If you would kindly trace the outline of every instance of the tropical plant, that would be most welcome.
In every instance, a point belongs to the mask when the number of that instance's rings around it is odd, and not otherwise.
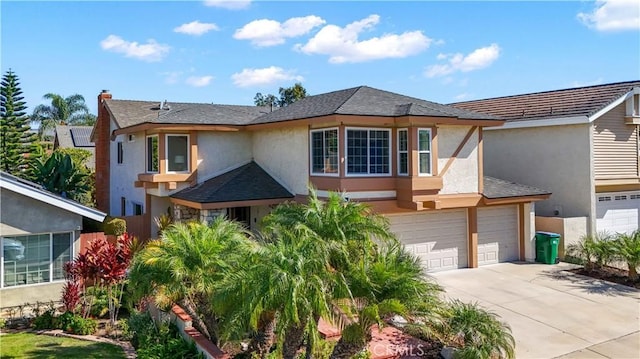
[[[3,171],[17,176],[24,177],[28,166],[28,158],[29,154],[35,152],[35,147],[37,140],[36,136],[30,132],[29,118],[26,114],[26,104],[23,100],[22,93],[18,78],[10,69],[2,78],[0,89],[0,167]]]
[[[154,221],[158,229],[158,233],[157,231],[158,236],[161,236],[163,231],[167,229],[173,222],[173,218],[168,214],[163,214],[159,217],[154,217]]]
[[[130,285],[134,290],[134,298],[139,299],[152,295],[159,308],[168,309],[175,303],[179,304],[192,318],[197,329],[215,343],[219,343],[219,317],[215,312],[210,299],[217,285],[224,277],[230,267],[244,258],[244,254],[252,244],[248,238],[249,234],[237,223],[219,217],[209,225],[200,222],[180,223],[173,224],[162,233],[161,239],[151,241],[135,256],[130,273]]]
[[[52,93],[46,93],[43,98],[50,101],[50,105],[41,104],[35,107],[31,117],[31,121],[39,125],[39,134],[42,138],[48,131],[52,131],[56,125],[64,124],[69,125],[93,125],[96,117],[90,114],[83,95],[75,94],[71,95],[65,98],[58,94]]]
[[[627,263],[628,269],[628,277],[630,281],[638,281],[638,274],[637,269],[640,265],[640,229],[629,234],[623,233],[619,233],[614,243],[615,253],[615,257]]]
[[[605,232],[601,232],[594,235],[585,235],[581,237],[578,242],[570,244],[567,248],[567,254],[577,258],[581,261],[587,271],[599,268],[611,261],[614,251],[611,240],[611,236]]]
[[[515,358],[515,341],[511,333],[510,327],[505,323],[500,321],[498,315],[482,308],[476,303],[466,303],[456,300],[450,304],[449,315],[446,321],[449,343],[459,347],[455,358],[476,359],[507,358]]]
[[[47,190],[71,199],[79,201],[91,190],[88,181],[89,177],[87,173],[76,166],[69,155],[57,152],[53,152],[48,158],[39,160],[32,162],[32,169],[35,182],[41,185]]]

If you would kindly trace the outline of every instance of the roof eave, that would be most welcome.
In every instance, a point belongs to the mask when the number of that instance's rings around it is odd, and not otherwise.
[[[594,121],[614,108],[623,103],[635,95],[640,95],[640,87],[634,87],[628,92],[616,99],[608,105],[597,111],[588,117],[590,123]]]
[[[548,199],[551,195],[551,193],[546,194],[529,195],[521,196],[504,197],[494,198],[489,198],[483,195],[483,203],[486,205],[492,205],[511,204],[531,202],[540,201]]]

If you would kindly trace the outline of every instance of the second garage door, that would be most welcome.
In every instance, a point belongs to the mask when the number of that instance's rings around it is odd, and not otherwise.
[[[478,266],[502,262],[518,260],[519,256],[518,226],[517,213],[517,206],[507,206],[480,208],[478,210]]]
[[[454,210],[450,211],[424,212],[405,215],[395,215],[389,216],[391,223],[391,228],[408,250],[420,258],[427,271],[437,271],[467,267],[467,229],[466,210]]]
[[[639,228],[640,216],[640,192],[617,192],[619,193],[598,194],[596,205],[596,213],[597,217],[596,224],[598,232],[607,232],[611,234],[620,233],[625,233],[630,234]]]

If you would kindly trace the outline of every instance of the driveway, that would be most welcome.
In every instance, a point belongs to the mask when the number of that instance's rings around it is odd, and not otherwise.
[[[516,341],[516,358],[617,358],[640,358],[640,291],[627,287],[573,274],[565,271],[573,266],[569,264],[548,265],[529,263],[502,263],[474,269],[455,270],[431,274],[446,291],[446,296],[451,299],[459,299],[466,302],[477,302],[498,315],[509,324]]]

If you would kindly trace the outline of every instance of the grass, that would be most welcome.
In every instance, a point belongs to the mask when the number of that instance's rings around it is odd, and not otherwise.
[[[0,350],[2,359],[19,358],[45,359],[64,358],[112,358],[116,359],[121,358],[126,358],[124,353],[121,347],[115,345],[103,343],[99,343],[62,337],[55,337],[30,333],[17,333],[13,334],[4,334],[0,336]]]

